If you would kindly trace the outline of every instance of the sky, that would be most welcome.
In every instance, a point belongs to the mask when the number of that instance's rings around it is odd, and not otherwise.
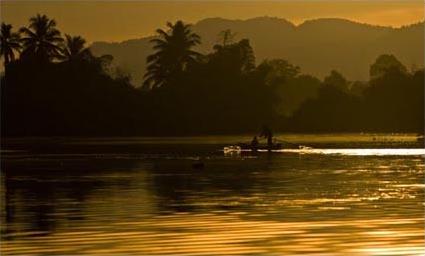
[[[344,18],[364,23],[397,27],[418,22],[424,20],[424,5],[423,0],[400,1],[384,0],[351,0],[341,1],[329,0],[325,1],[317,0],[269,1],[261,0],[236,1],[216,0],[169,1],[163,0],[150,1],[134,0],[121,1],[101,0],[68,0],[64,1],[54,0],[46,1],[0,0],[1,14],[1,21],[12,24],[16,28],[26,25],[29,17],[33,16],[37,13],[45,14],[56,20],[61,31],[73,35],[81,35],[90,42],[97,41],[120,41],[152,35],[157,27],[163,27],[167,21],[175,21],[180,19],[186,22],[193,23],[206,18],[217,17],[232,19],[247,19],[262,16],[278,17],[286,19],[298,25],[306,20],[320,18]]]

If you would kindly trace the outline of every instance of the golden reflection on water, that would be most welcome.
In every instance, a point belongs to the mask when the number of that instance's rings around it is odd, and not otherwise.
[[[312,154],[322,154],[327,155],[332,154],[336,154],[352,156],[407,156],[412,155],[425,156],[425,148],[391,148],[385,149],[381,148],[361,149],[356,148],[350,149],[321,149],[309,148],[307,149],[288,149],[276,150],[276,152],[289,153]]]
[[[2,237],[0,255],[130,255],[260,255],[425,255],[424,220],[424,168],[423,149],[329,149],[316,153],[296,154],[288,152],[231,157],[220,154],[206,157],[204,170],[193,170],[190,165],[196,156],[163,156],[153,159],[123,154],[77,154],[13,155],[6,163],[6,168],[15,171],[1,176],[2,214],[1,219]]]
[[[346,255],[423,255],[425,248],[425,242],[422,229],[424,222],[424,218],[416,218],[404,219],[396,218],[332,221],[281,222],[277,221],[246,219],[232,215],[202,214],[184,213],[166,216],[160,216],[133,222],[119,222],[108,224],[120,228],[113,233],[105,231],[97,231],[92,227],[75,227],[70,231],[57,232],[48,236],[33,237],[23,233],[21,240],[3,242],[2,253],[7,254],[13,254],[20,255],[37,253],[96,254],[125,254],[152,255],[176,254],[193,255],[238,255],[248,253],[277,254],[318,253],[336,253]]]

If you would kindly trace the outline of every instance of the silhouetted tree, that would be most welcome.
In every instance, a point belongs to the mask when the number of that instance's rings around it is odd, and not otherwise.
[[[301,74],[291,79],[288,79],[285,83],[280,85],[276,90],[280,98],[279,107],[278,112],[287,116],[291,116],[301,105],[301,104],[310,99],[316,98],[321,85],[321,81],[317,78],[310,75]]]
[[[218,36],[219,38],[218,40],[221,45],[224,46],[228,45],[229,44],[233,43],[234,38],[236,37],[236,33],[233,33],[230,29],[226,29],[226,30],[221,31]]]
[[[20,37],[19,33],[16,33],[12,32],[12,25],[3,23],[1,25],[0,46],[0,54],[4,59],[4,66],[6,67],[10,62],[15,60],[15,52],[19,52],[21,50]]]
[[[247,73],[254,70],[255,66],[255,58],[253,50],[248,39],[243,39],[236,43],[224,45],[220,45],[218,44],[214,46],[214,52],[209,55],[209,61],[211,65],[215,65],[224,74],[230,73],[233,74],[240,74]]]
[[[258,67],[258,69],[268,69],[268,73],[266,79],[266,83],[270,85],[276,85],[281,84],[287,81],[296,77],[300,72],[300,68],[291,64],[287,61],[283,59],[275,59],[269,60],[265,59]]]
[[[393,69],[397,69],[402,72],[405,73],[407,72],[407,68],[393,55],[388,54],[384,54],[379,56],[371,66],[370,69],[370,79],[376,79],[385,74],[388,70]]]
[[[9,53],[7,72],[1,78],[1,111],[0,120],[2,136],[26,136],[79,135],[92,136],[127,135],[176,135],[237,133],[256,132],[265,122],[279,131],[310,132],[342,132],[364,131],[397,132],[419,132],[424,130],[424,70],[408,72],[394,56],[382,55],[371,67],[372,79],[368,82],[352,83],[334,70],[322,82],[314,76],[301,74],[300,68],[282,59],[266,60],[256,67],[254,52],[247,38],[234,43],[225,38],[222,43],[215,45],[212,52],[203,56],[193,51],[192,47],[200,43],[200,38],[190,30],[189,26],[180,21],[174,24],[169,23],[169,31],[158,30],[158,38],[153,39],[155,52],[148,59],[149,67],[145,83],[148,87],[162,87],[155,90],[138,90],[130,85],[128,76],[113,64],[113,58],[110,54],[98,57],[91,55],[82,38],[67,35],[63,44],[55,22],[44,16],[39,15],[32,18],[30,27],[22,30],[25,35],[23,39],[25,50],[21,57],[25,60],[33,58],[39,61],[13,61],[18,45],[11,43],[6,51],[7,43],[16,42],[16,35],[12,36],[11,27],[2,24],[2,55]]]
[[[185,24],[181,21],[177,21],[174,25],[168,21],[167,26],[170,31],[165,31],[161,29],[156,30],[158,37],[151,40],[154,45],[153,48],[155,52],[147,57],[147,72],[145,75],[144,85],[150,88],[156,87],[160,87],[171,81],[172,78],[179,75],[183,71],[187,69],[188,65],[196,61],[200,54],[192,50],[192,48],[200,43],[200,38],[197,34],[192,32],[189,25]]]
[[[390,131],[394,132],[413,131],[423,131],[424,127],[424,85],[423,70],[418,71],[413,74],[406,72],[397,65],[389,67],[379,76],[370,81],[370,86],[364,90],[364,106],[368,106],[364,114],[367,118],[367,122],[372,129],[376,131]]]
[[[285,116],[290,116],[306,100],[317,96],[317,92],[321,84],[320,80],[310,75],[300,74],[300,68],[283,59],[273,59],[264,61],[256,68],[265,70],[267,74],[265,78],[266,84],[272,87],[274,92],[278,98],[277,109],[278,113]]]
[[[48,62],[60,55],[61,51],[60,45],[63,41],[60,31],[56,27],[56,20],[50,19],[45,15],[36,14],[38,15],[30,18],[30,23],[28,27],[24,27],[19,30],[24,35],[21,40],[24,48],[20,58],[29,59],[33,59],[44,62]]]
[[[87,59],[92,57],[90,50],[84,46],[86,42],[81,36],[71,36],[67,34],[65,36],[65,41],[62,49],[61,50],[61,54],[59,57],[60,60],[67,61],[71,61],[78,60]]]
[[[358,129],[364,128],[364,124],[361,123],[359,117],[361,115],[360,106],[360,99],[352,95],[338,87],[327,84],[323,84],[319,90],[317,97],[306,100],[294,113],[290,120],[291,128],[292,131],[301,132],[335,132],[358,131]]]
[[[359,97],[363,96],[364,91],[368,88],[369,84],[368,82],[362,81],[356,81],[354,82],[353,82],[350,88],[350,93]]]
[[[349,89],[349,83],[346,79],[342,74],[335,70],[332,70],[330,74],[326,77],[324,79],[324,84],[326,85],[333,86],[339,89],[339,90],[346,91],[346,93]]]

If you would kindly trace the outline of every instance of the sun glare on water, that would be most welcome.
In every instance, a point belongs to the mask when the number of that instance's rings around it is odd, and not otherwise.
[[[363,156],[394,156],[411,155],[409,156],[416,155],[425,155],[425,148],[391,148],[383,149],[379,148],[367,149],[316,149],[310,148],[308,149],[287,149],[279,150],[279,152],[287,152],[305,154],[332,154],[349,155],[356,156],[354,155]]]

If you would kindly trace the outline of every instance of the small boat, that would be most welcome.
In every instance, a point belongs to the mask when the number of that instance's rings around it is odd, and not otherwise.
[[[276,143],[273,143],[272,147],[266,144],[260,144],[254,148],[250,143],[238,143],[237,146],[241,148],[239,149],[246,150],[272,150],[291,149],[310,149],[310,147],[287,142],[283,141],[280,142]]]
[[[251,143],[239,143],[235,145],[229,146],[224,147],[223,151],[227,154],[238,153],[245,151],[249,151],[253,152],[258,151],[278,151],[287,149],[308,150],[312,149],[311,147],[303,145],[300,145],[284,141],[280,141],[282,142],[274,143],[271,147],[266,144],[259,144],[258,146],[254,147],[253,147]]]
[[[250,150],[254,151],[259,150],[279,150],[284,148],[282,144],[280,143],[275,143],[271,146],[267,145],[261,145],[261,144],[255,147],[254,147],[249,143],[238,143],[237,146],[240,147],[241,150]]]

